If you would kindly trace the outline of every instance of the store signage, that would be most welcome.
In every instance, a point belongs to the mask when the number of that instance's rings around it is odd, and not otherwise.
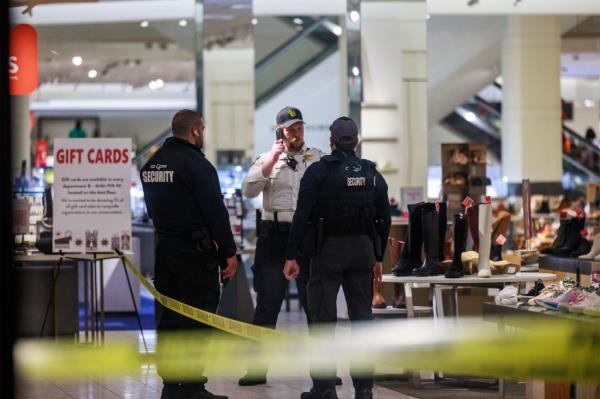
[[[468,195],[463,201],[463,206],[464,204],[465,208],[469,208],[473,206],[473,199],[471,199]]]
[[[28,24],[20,24],[15,26],[11,29],[10,36],[9,70],[10,90],[10,95],[24,95],[32,93],[37,87],[38,83],[38,42],[37,33],[34,27]]]
[[[500,245],[504,245],[504,244],[507,240],[505,236],[501,234],[497,237],[496,242],[496,244]]]
[[[92,138],[88,139],[54,139],[54,169],[55,173],[54,202],[53,251],[84,253],[89,252],[109,252],[116,248],[123,251],[131,250],[131,214],[130,197],[131,175],[131,139],[120,139]]]

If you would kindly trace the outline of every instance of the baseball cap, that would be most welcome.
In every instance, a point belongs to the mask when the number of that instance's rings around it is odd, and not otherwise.
[[[354,149],[354,148],[358,142],[358,126],[350,117],[342,116],[334,121],[329,128],[333,139],[337,147],[341,149],[350,150]]]
[[[279,111],[276,117],[276,122],[279,128],[286,128],[298,122],[304,123],[301,111],[297,108],[288,106]]]

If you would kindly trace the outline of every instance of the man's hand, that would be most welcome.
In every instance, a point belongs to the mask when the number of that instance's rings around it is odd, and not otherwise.
[[[227,266],[225,269],[221,270],[221,275],[222,279],[227,280],[225,279],[230,279],[234,276],[235,276],[237,268],[237,258],[234,254],[234,256],[226,258],[226,262]]]
[[[278,162],[279,157],[285,150],[284,143],[283,145],[283,140],[275,140],[272,146],[270,153],[270,160],[274,163]]]
[[[300,270],[300,268],[296,260],[287,260],[285,264],[283,272],[287,280],[294,280],[298,277]]]
[[[376,262],[373,268],[374,277],[374,281],[377,287],[379,288],[381,284],[382,280],[382,262]]]

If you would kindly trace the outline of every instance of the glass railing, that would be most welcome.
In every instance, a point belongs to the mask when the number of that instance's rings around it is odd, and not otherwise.
[[[259,104],[277,92],[332,53],[338,48],[338,36],[340,27],[337,21],[337,17],[325,17],[321,18],[303,18],[303,28],[299,33],[274,50],[267,56],[262,58],[255,66],[255,94],[256,104]]]

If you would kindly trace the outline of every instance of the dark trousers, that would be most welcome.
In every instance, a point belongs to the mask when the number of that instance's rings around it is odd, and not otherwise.
[[[326,237],[319,254],[312,258],[310,278],[308,285],[308,304],[314,326],[318,323],[329,323],[331,336],[333,339],[337,318],[337,297],[340,285],[343,289],[348,308],[349,317],[351,321],[372,320],[373,268],[375,261],[373,243],[367,235],[347,237]],[[336,365],[334,360],[326,368],[320,367],[323,372],[316,375],[310,370],[314,388],[319,391],[335,388]],[[362,373],[358,376],[357,369],[351,366],[351,375],[355,389],[373,388],[373,367],[367,367],[367,374],[362,367]]]
[[[220,290],[218,259],[216,254],[207,255],[199,252],[191,241],[159,239],[156,248],[155,273],[154,283],[156,288],[160,293],[194,307],[215,313],[219,304]],[[159,352],[164,339],[161,341],[164,332],[172,332],[186,330],[208,330],[212,328],[163,307],[156,301],[157,316],[157,351]],[[187,380],[184,386],[202,388],[207,380],[203,375],[203,368],[198,370],[197,378]],[[181,381],[162,378],[165,384],[179,384]],[[158,364],[158,372],[162,377],[160,364]]]
[[[259,237],[257,241],[254,264],[252,268],[254,276],[253,285],[257,295],[257,303],[253,319],[253,324],[275,328],[280,310],[286,294],[289,283],[283,273],[285,261],[285,253],[289,236],[288,232],[274,231],[267,237]],[[304,259],[298,259],[301,268],[300,274],[296,280],[300,302],[310,325],[310,315],[308,311],[306,292],[306,288],[309,272],[309,263]]]

